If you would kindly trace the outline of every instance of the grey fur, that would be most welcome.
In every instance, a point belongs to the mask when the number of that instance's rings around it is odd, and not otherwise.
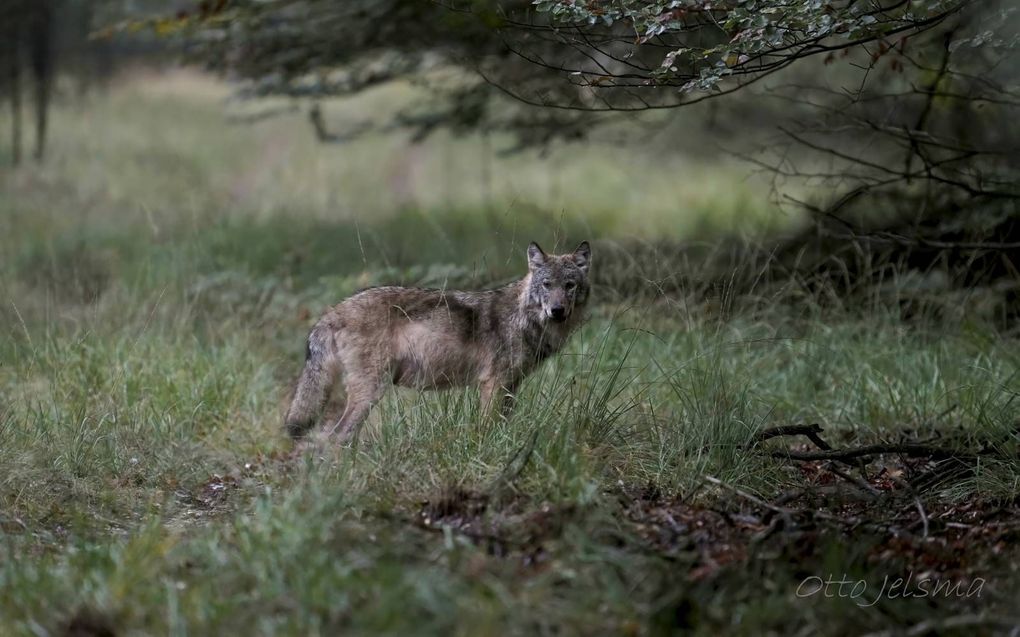
[[[481,291],[455,291],[398,287],[380,287],[363,290],[330,309],[316,324],[308,337],[306,362],[285,420],[285,428],[290,436],[298,439],[316,424],[332,386],[342,374],[348,400],[342,416],[327,432],[347,439],[354,433],[390,384],[426,390],[479,384],[484,411],[492,410],[498,398],[500,414],[508,415],[516,391],[523,379],[548,357],[560,350],[581,322],[590,291],[588,274],[591,258],[589,244],[583,241],[572,254],[547,256],[535,242],[528,247],[528,275],[503,287]]]

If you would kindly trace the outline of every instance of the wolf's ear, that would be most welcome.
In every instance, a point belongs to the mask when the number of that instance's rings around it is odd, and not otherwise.
[[[535,242],[531,242],[528,247],[527,253],[528,257],[529,270],[533,270],[545,264],[546,260],[546,255],[539,245]]]
[[[584,272],[587,273],[589,268],[591,257],[591,251],[589,243],[587,241],[583,241],[575,250],[572,255],[573,262]]]

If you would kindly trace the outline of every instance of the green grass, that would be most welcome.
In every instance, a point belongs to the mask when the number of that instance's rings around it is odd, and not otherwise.
[[[793,293],[765,303],[713,289],[669,242],[714,235],[701,219],[771,218],[751,183],[737,187],[733,166],[702,166],[697,190],[670,177],[684,157],[660,165],[635,153],[648,188],[633,188],[616,162],[591,149],[563,148],[554,157],[573,159],[557,178],[574,186],[541,195],[545,170],[532,158],[495,159],[494,184],[483,197],[471,174],[479,140],[441,138],[418,150],[421,171],[403,195],[377,171],[404,156],[400,138],[375,134],[351,147],[315,149],[306,124],[296,114],[249,127],[223,125],[220,87],[187,74],[130,81],[84,108],[57,111],[52,158],[3,176],[0,205],[3,263],[0,361],[0,634],[59,634],[108,627],[122,634],[665,634],[686,629],[703,634],[823,633],[845,634],[980,611],[1009,615],[1017,583],[1009,534],[954,549],[935,512],[1014,506],[1020,480],[1015,454],[1020,343],[976,319],[905,321],[896,307],[835,305]],[[484,285],[521,274],[528,239],[562,247],[587,236],[595,239],[596,310],[568,348],[528,381],[510,423],[484,423],[472,391],[425,394],[393,392],[377,408],[353,447],[295,456],[280,429],[290,383],[299,371],[307,327],[323,308],[362,286],[383,282],[462,286]],[[970,473],[937,483],[915,497],[932,515],[933,540],[904,548],[868,529],[809,528],[756,543],[738,517],[766,514],[730,488],[765,498],[823,482],[809,471],[746,449],[756,433],[771,425],[819,422],[834,446],[938,437],[942,444],[995,450]],[[804,577],[848,574],[879,586],[883,576],[927,569],[947,577],[988,579],[981,598],[887,599],[867,608],[848,598],[796,597]],[[372,95],[363,103],[334,105],[339,118],[382,108],[389,98]],[[870,479],[912,470],[893,456],[869,465]],[[914,511],[914,495],[889,494],[877,508]],[[967,550],[963,567],[937,551]]]

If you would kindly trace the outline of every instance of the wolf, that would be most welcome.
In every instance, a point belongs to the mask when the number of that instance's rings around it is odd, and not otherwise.
[[[430,390],[478,384],[483,413],[509,417],[521,381],[545,360],[560,350],[582,321],[590,293],[589,276],[592,252],[587,240],[567,255],[548,255],[533,241],[527,248],[528,272],[524,277],[502,287],[480,291],[456,291],[389,286],[364,289],[328,310],[313,327],[307,339],[305,364],[285,418],[285,431],[297,441],[316,425],[332,387],[341,375],[347,399],[340,419],[324,431],[324,437],[351,438],[390,385]]]

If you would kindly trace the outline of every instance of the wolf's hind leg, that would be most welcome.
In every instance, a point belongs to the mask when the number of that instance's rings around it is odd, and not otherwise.
[[[329,430],[329,434],[337,436],[341,441],[346,441],[352,438],[361,424],[368,416],[372,408],[381,398],[385,392],[386,385],[382,378],[366,378],[362,377],[355,381],[349,379],[346,385],[347,398],[343,414],[333,427]]]

